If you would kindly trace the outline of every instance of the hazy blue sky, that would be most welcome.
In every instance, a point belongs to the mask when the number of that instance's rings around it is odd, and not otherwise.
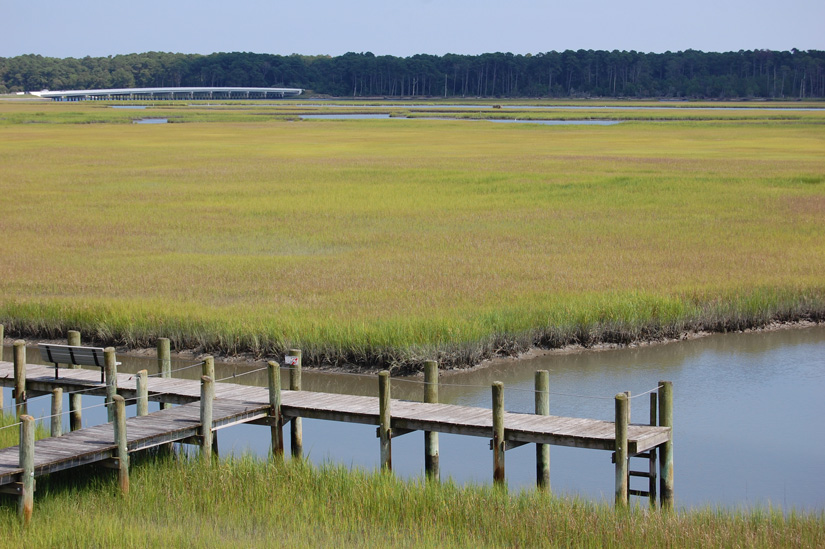
[[[477,54],[487,52],[538,53],[552,50],[579,49],[631,50],[657,52],[693,49],[708,51],[737,51],[741,49],[825,49],[825,0],[699,0],[676,2],[641,0],[496,1],[480,0],[317,0],[313,1],[247,0],[175,0],[139,2],[76,0],[45,2],[0,0],[0,56],[7,57],[28,53],[59,57],[101,56],[150,51],[159,51],[206,54],[221,51],[245,51],[262,53],[341,54],[350,51],[407,56],[419,53],[442,55],[446,53]]]

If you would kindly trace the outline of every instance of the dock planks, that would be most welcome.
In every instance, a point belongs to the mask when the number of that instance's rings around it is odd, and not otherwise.
[[[189,438],[197,434],[200,426],[199,408],[200,384],[198,380],[150,377],[148,381],[149,399],[182,406],[127,420],[128,449],[134,451]],[[536,443],[606,450],[615,449],[615,424],[610,421],[504,412],[505,440],[511,443]],[[394,400],[391,404],[391,427],[401,432],[415,430],[458,434],[491,438],[493,426],[491,410],[484,408]],[[116,453],[112,424],[105,424],[72,432],[58,438],[47,439],[36,442],[35,463],[36,476],[113,457]],[[285,418],[299,417],[379,425],[379,399],[375,397],[282,390],[282,412]],[[267,416],[269,397],[267,388],[228,383],[216,383],[213,428],[225,427],[232,424],[262,420]],[[87,395],[105,396],[105,384],[101,384],[97,370],[60,369],[60,379],[54,380],[54,368],[29,364],[26,368],[26,385],[29,396],[48,393],[58,386],[67,392],[88,389]],[[670,428],[644,425],[630,425],[628,429],[628,450],[631,455],[644,452],[670,440]],[[17,464],[17,447],[0,450],[0,485],[16,481],[21,471]],[[136,375],[118,373],[118,391],[126,400],[136,396]],[[0,386],[13,386],[13,363],[0,362]]]

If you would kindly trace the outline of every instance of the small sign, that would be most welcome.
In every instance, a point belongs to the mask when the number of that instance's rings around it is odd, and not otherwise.
[[[300,364],[300,357],[298,356],[285,356],[285,365],[290,366],[296,366]]]

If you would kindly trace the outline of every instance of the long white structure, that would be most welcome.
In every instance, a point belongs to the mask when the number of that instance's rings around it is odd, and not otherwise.
[[[298,96],[302,93],[303,89],[290,88],[232,87],[160,87],[158,88],[131,88],[53,91],[45,90],[38,92],[29,92],[33,95],[58,101],[111,100],[203,100],[232,99],[236,100],[255,99],[275,99]]]

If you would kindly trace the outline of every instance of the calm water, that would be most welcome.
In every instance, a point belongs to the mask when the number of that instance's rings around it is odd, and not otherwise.
[[[556,354],[530,360],[508,362],[470,372],[442,376],[441,402],[490,407],[490,383],[504,381],[506,409],[530,413],[533,408],[533,380],[536,369],[550,369],[552,414],[612,419],[614,394],[628,389],[636,395],[656,386],[659,379],[674,382],[674,442],[677,503],[684,506],[748,507],[767,504],[788,508],[825,510],[825,348],[825,326],[762,333],[718,335],[693,340],[639,348]],[[350,466],[377,468],[379,450],[375,427],[304,419],[304,449],[313,462],[332,461]],[[551,447],[551,481],[554,491],[612,501],[613,471],[609,452]],[[486,439],[441,434],[440,441],[442,476],[461,482],[490,483],[492,475],[492,456]],[[304,390],[376,395],[377,377],[304,372]],[[219,431],[221,454],[250,452],[264,456],[268,450],[269,432],[265,427],[238,426]],[[393,439],[393,463],[396,473],[409,478],[423,474],[423,434],[414,433]],[[534,481],[534,447],[529,445],[507,452],[507,477],[511,488],[530,487]],[[265,370],[244,375],[264,365],[218,364],[218,378],[236,375],[235,382],[265,385]],[[419,378],[394,378],[393,397],[420,400],[424,392]],[[124,363],[120,371],[157,370],[155,359],[120,358]],[[646,422],[649,407],[647,395],[632,400],[632,421]],[[48,415],[48,398],[31,401],[30,410],[36,417]],[[102,422],[102,408],[84,413],[84,422]],[[197,379],[199,368],[190,368],[174,375]],[[176,359],[173,368],[181,368],[196,361]],[[38,362],[38,351],[29,349],[29,362]],[[96,403],[101,399],[86,398],[83,406]],[[11,349],[6,349],[5,360],[11,360]],[[10,391],[6,388],[6,403],[10,403]],[[647,467],[641,459],[635,468]]]

